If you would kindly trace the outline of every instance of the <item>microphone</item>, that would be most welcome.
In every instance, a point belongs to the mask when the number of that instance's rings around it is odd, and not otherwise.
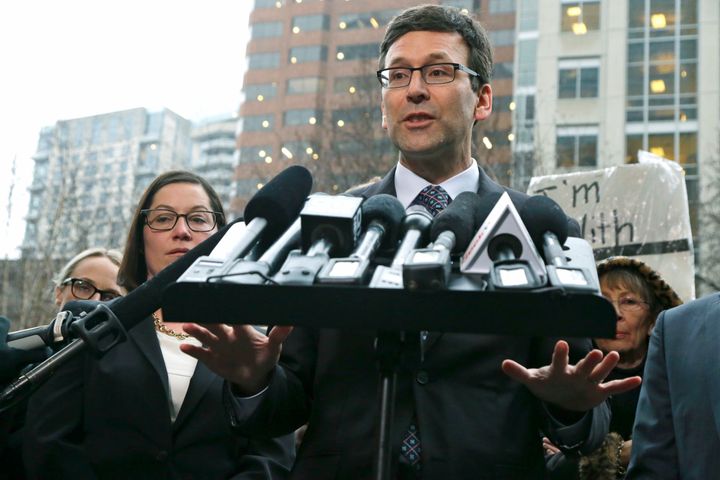
[[[361,208],[362,198],[342,195],[335,196],[315,194],[308,198],[300,214],[301,222],[301,238],[303,250],[292,250],[280,269],[272,278],[275,283],[289,285],[312,285],[318,273],[328,262],[331,255],[347,256],[354,248],[360,233],[362,214]]]
[[[48,346],[57,346],[70,336],[69,327],[74,319],[70,312],[65,310],[58,313],[54,319],[47,325],[33,327],[8,333],[7,338],[7,344],[9,347],[23,350],[31,350]]]
[[[449,206],[439,213],[432,221],[430,232],[432,243],[426,248],[413,250],[409,253],[403,266],[403,283],[405,288],[412,289],[438,289],[445,288],[449,278],[451,267],[451,253],[460,253],[466,249],[471,239],[476,226],[476,220],[480,199],[475,192],[463,192],[456,197]]]
[[[226,282],[242,284],[254,284],[261,285],[266,283],[277,271],[283,261],[291,250],[299,246],[301,235],[301,221],[298,217],[279,239],[259,258],[255,261],[251,261],[241,258],[231,262],[224,267],[221,273],[208,281],[215,282]]]
[[[349,257],[341,258],[335,258],[329,261],[318,275],[317,279],[318,283],[339,284],[363,284],[370,265],[370,260],[378,249],[382,248],[386,249],[394,246],[397,241],[397,233],[405,212],[401,203],[393,196],[386,194],[378,194],[367,199],[361,204],[362,221],[364,228],[364,232],[356,248]]]
[[[284,170],[259,190],[248,203],[244,211],[245,224],[239,223],[217,245],[209,255],[197,258],[194,264],[184,272],[178,282],[206,282],[208,278],[222,273],[224,266],[238,258],[247,254],[256,244],[269,245],[277,239],[290,225],[298,215],[312,186],[312,178],[310,172],[302,166],[296,165]]]
[[[422,243],[427,243],[432,217],[428,211],[423,207],[419,205],[413,205],[408,208],[402,222],[401,227],[403,238],[390,266],[380,265],[376,267],[369,285],[372,288],[403,288],[403,265],[409,253]]]
[[[482,199],[482,216],[487,218],[478,218],[479,228],[463,257],[461,264],[461,272],[487,274],[490,286],[496,289],[522,289],[535,288],[542,285],[546,274],[545,266],[537,253],[532,240],[507,192],[485,194]]]
[[[55,369],[89,346],[96,353],[101,355],[124,339],[125,330],[132,328],[160,307],[163,292],[167,286],[176,281],[199,257],[208,255],[237,220],[235,220],[196,246],[184,255],[129,293],[107,304],[98,304],[92,312],[72,324],[72,333],[80,337],[63,348],[59,352],[19,378],[0,393],[0,410],[9,406],[35,389],[53,373]],[[264,219],[268,226],[261,228],[269,233],[282,232],[295,217],[302,204],[297,200],[298,190],[308,188],[309,172],[302,167],[290,167],[279,174],[266,185],[267,189],[263,188],[252,198],[246,210],[250,217]],[[278,226],[277,222],[285,221],[285,225]]]
[[[594,280],[594,276],[584,268],[571,266],[563,248],[568,237],[568,227],[567,218],[559,205],[549,197],[542,195],[535,195],[528,199],[520,211],[520,215],[530,235],[538,250],[542,251],[547,265],[548,278],[550,285],[561,287],[567,290],[573,290],[596,293],[597,289]]]

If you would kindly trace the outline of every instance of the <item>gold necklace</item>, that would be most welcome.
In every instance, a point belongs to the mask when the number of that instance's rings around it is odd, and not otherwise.
[[[159,317],[156,312],[152,312],[152,317],[154,320],[154,326],[157,331],[180,340],[185,340],[191,336],[188,334],[176,332],[176,331],[172,329],[167,327]]]

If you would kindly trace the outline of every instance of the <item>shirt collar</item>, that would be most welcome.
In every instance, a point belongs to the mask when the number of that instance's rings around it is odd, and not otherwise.
[[[398,199],[406,209],[421,190],[430,184],[430,183],[410,170],[398,161],[394,179],[396,194]],[[453,199],[462,192],[467,191],[477,192],[479,187],[479,171],[475,159],[471,159],[472,161],[470,166],[462,172],[439,184],[444,188]]]

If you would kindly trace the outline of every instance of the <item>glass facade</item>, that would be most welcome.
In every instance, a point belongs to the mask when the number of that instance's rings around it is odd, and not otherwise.
[[[697,218],[699,202],[697,151],[698,124],[697,120],[698,28],[698,0],[628,0],[628,20],[626,128],[626,162],[635,162],[638,149],[646,150],[668,159],[676,161],[684,167],[693,232],[697,231]]]

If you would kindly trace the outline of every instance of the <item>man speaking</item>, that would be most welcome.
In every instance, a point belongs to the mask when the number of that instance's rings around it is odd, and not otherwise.
[[[558,342],[552,339],[430,332],[422,341],[408,346],[398,375],[394,426],[392,433],[393,478],[457,479],[500,478],[524,479],[545,478],[540,430],[566,451],[590,452],[600,445],[609,425],[606,397],[638,386],[640,378],[602,383],[619,358],[591,350],[590,341]],[[290,478],[297,479],[363,479],[371,477],[376,444],[378,378],[374,345],[376,332],[277,327],[265,338],[249,326],[184,325],[205,347],[181,347],[229,381],[228,402],[233,424],[244,433],[280,435],[310,422]],[[417,203],[434,215],[462,192],[489,193],[507,191],[518,209],[528,197],[494,183],[470,156],[473,124],[485,120],[492,112],[492,91],[489,80],[493,60],[487,35],[479,23],[453,7],[426,5],[406,9],[389,24],[380,52],[378,77],[382,91],[382,126],[400,151],[398,164],[381,181],[353,193],[367,197],[382,193],[395,195],[406,208]],[[571,221],[571,234],[579,235],[578,225]],[[252,320],[272,323],[272,319]]]

